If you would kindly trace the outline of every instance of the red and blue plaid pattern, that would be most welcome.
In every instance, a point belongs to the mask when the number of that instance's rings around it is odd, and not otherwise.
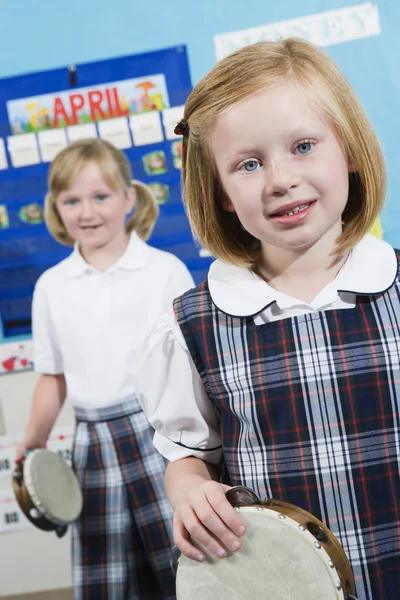
[[[164,484],[165,462],[154,448],[152,441],[154,433],[142,411],[131,402],[116,406],[95,410],[76,409],[77,427],[73,455],[74,467],[82,487],[84,502],[82,515],[73,527],[73,572],[75,600],[173,600],[175,596],[175,581],[170,565],[170,555],[172,544],[172,511],[165,493]]]
[[[219,310],[213,303],[206,282],[175,300],[175,313],[191,354],[210,398],[219,412],[224,458],[232,485],[247,485],[262,497],[282,499],[305,509],[327,524],[342,545],[352,565],[359,600],[385,600],[400,596],[400,283],[398,278],[389,290],[377,296],[358,296],[356,308],[318,312],[256,326],[253,317],[232,317]]]

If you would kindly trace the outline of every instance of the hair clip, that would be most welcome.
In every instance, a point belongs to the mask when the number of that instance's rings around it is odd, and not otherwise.
[[[188,137],[189,133],[189,126],[187,122],[183,119],[181,119],[177,124],[174,129],[174,133],[177,135],[181,135],[185,137]]]

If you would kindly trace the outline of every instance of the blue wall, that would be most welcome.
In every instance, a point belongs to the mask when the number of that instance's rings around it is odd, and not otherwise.
[[[0,77],[9,76],[141,52],[183,44],[187,45],[192,77],[194,85],[215,63],[213,35],[356,5],[358,0],[290,0],[276,2],[267,1],[260,3],[237,0],[153,0],[140,2],[136,0],[36,0],[0,0]],[[400,21],[400,3],[396,0],[378,0],[382,32],[380,36],[347,42],[326,48],[327,52],[337,61],[361,97],[382,143],[388,165],[389,183],[387,203],[382,218],[385,239],[400,248],[400,205],[397,199],[397,191],[400,186],[399,120],[400,98],[400,75],[398,69],[398,58],[400,54],[400,40],[397,26]]]

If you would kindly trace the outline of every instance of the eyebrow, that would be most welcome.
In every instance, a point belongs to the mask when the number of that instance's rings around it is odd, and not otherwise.
[[[303,139],[312,139],[316,137],[322,137],[326,132],[323,126],[315,124],[309,125],[299,126],[285,132],[285,137],[290,138],[296,141],[300,141]],[[233,160],[237,160],[242,157],[257,153],[258,144],[254,144],[254,145],[236,149],[224,155],[223,156],[224,161],[228,162]]]
[[[229,162],[235,160],[237,160],[243,157],[253,154],[257,152],[254,145],[251,147],[236,150],[232,152],[230,152],[224,155],[223,156],[224,161]]]

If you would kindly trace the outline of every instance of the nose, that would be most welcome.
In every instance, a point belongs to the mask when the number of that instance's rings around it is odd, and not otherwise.
[[[94,215],[93,204],[90,200],[82,200],[80,204],[80,218],[83,220],[90,220],[93,216]]]
[[[287,194],[291,188],[297,187],[300,183],[299,176],[294,169],[293,165],[289,165],[283,162],[279,163],[275,162],[270,164],[266,171],[265,192],[266,190],[267,195],[279,197]]]

